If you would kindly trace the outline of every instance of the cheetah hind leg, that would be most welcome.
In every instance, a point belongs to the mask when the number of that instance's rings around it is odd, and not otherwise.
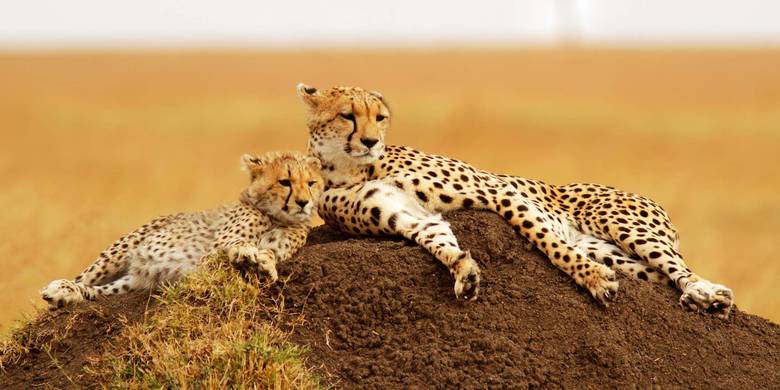
[[[690,282],[686,285],[680,298],[680,306],[686,309],[694,311],[705,311],[717,317],[727,319],[734,304],[734,295],[732,291],[724,285],[713,283],[703,279],[699,279]]]
[[[728,318],[730,312],[734,305],[734,293],[725,286],[708,281],[693,273],[686,265],[680,254],[674,248],[676,244],[667,247],[663,244],[646,242],[640,244],[634,241],[634,247],[636,255],[669,277],[682,292],[679,303],[683,308],[699,312],[705,312],[720,318]]]
[[[51,281],[44,289],[40,291],[41,296],[49,305],[51,309],[54,309],[75,304],[86,299],[90,300],[94,300],[97,294],[94,289],[86,285],[69,280],[63,279]]]
[[[135,250],[151,234],[158,231],[172,220],[170,215],[157,218],[115,241],[111,246],[104,250],[94,262],[75,278],[75,283],[90,286],[99,285],[114,279],[119,275],[124,274],[129,266],[129,259],[128,252]]]
[[[635,279],[654,282],[668,285],[675,289],[675,284],[665,275],[649,264],[640,259],[635,258],[626,253],[619,247],[605,240],[591,236],[587,234],[582,234],[576,238],[574,245],[582,250],[588,255],[590,259],[603,264],[616,271],[619,271],[632,277]]]
[[[131,272],[112,282],[97,286],[90,286],[94,290],[96,295],[103,296],[108,296],[127,293],[133,291],[153,287],[148,285],[150,283],[144,283],[136,276]]]
[[[107,296],[125,293],[136,290],[143,287],[137,278],[130,274],[126,274],[118,279],[107,284],[96,286],[91,286],[64,279],[55,280],[49,283],[49,285],[40,291],[42,298],[49,303],[51,309],[54,309],[72,305],[87,300],[94,300],[98,296]]]

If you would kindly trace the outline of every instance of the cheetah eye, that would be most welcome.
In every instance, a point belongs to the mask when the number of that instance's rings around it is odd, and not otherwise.
[[[376,121],[379,122],[383,121],[386,117],[383,115],[377,115],[376,117]]]
[[[354,114],[352,113],[340,113],[340,116],[345,119],[350,121],[354,121],[355,119]]]
[[[316,181],[309,181],[308,183],[309,187],[314,186],[316,183]]]
[[[286,187],[290,187],[291,185],[291,184],[290,180],[287,179],[283,179],[278,181],[279,184]]]

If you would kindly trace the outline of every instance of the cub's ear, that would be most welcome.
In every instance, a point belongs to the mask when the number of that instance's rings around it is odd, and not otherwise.
[[[317,88],[307,85],[303,83],[299,83],[296,88],[298,96],[308,105],[312,108],[316,108],[319,104],[322,98],[322,96]]]
[[[244,154],[241,158],[241,169],[249,173],[252,179],[255,179],[263,170],[265,163],[263,160],[256,156],[248,154]]]
[[[315,157],[307,156],[304,161],[307,165],[319,173],[322,169],[322,165],[319,159]]]

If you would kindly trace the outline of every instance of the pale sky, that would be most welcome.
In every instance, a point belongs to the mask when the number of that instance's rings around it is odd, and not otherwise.
[[[564,36],[576,37],[583,43],[612,44],[725,44],[780,45],[780,1],[770,0],[483,0],[479,1],[437,0],[386,0],[381,2],[364,0],[277,0],[273,1],[245,0],[210,1],[206,0],[2,0],[0,11],[0,47],[103,46],[235,46],[282,47],[377,45],[478,45],[485,44],[512,45],[557,43]]]

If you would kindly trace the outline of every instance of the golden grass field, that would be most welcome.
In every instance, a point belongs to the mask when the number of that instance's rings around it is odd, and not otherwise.
[[[664,205],[681,231],[683,252],[694,271],[734,289],[739,308],[780,322],[780,266],[775,249],[780,231],[780,176],[780,51],[738,50],[535,50],[376,51],[24,53],[0,53],[0,209],[0,265],[0,328],[4,329],[35,305],[43,306],[36,292],[51,279],[76,276],[108,243],[158,214],[207,208],[234,199],[247,180],[237,167],[241,153],[305,148],[304,109],[294,94],[297,81],[323,87],[335,84],[358,85],[384,92],[394,110],[394,122],[387,141],[466,160],[482,168],[560,183],[581,181],[607,184],[651,197]]]

